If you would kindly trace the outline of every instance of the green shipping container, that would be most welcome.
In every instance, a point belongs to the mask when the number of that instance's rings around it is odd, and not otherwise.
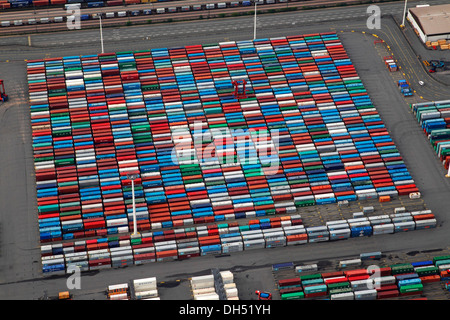
[[[450,259],[450,255],[445,255],[447,256],[439,256],[433,257],[433,262],[435,265],[437,261],[442,260],[446,260]]]
[[[402,293],[417,292],[415,291],[419,292],[423,291],[423,285],[421,284],[414,284],[416,285],[411,285],[401,286],[399,289],[400,293]]]
[[[437,274],[439,271],[438,267],[432,266],[430,267],[423,267],[417,268],[415,269],[416,273],[420,276],[424,276]]]
[[[313,274],[309,275],[304,275],[300,276],[301,281],[303,282],[304,280],[321,279],[322,279],[322,278],[321,274]]]
[[[304,298],[304,292],[303,292],[299,291],[301,292],[297,292],[282,294],[281,296],[281,300],[293,300],[300,299]]]
[[[328,290],[339,289],[346,288],[350,288],[350,283],[348,282],[342,282],[338,283],[333,283],[326,285],[328,286]]]
[[[330,289],[329,288],[329,293],[330,295],[335,294],[343,293],[352,292],[352,289],[349,287],[344,287],[346,288]]]

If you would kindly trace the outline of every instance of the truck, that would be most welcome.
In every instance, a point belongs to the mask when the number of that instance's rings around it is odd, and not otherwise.
[[[8,95],[6,94],[3,80],[0,79],[0,102],[4,102],[8,101]]]
[[[59,300],[71,300],[71,293],[70,295],[69,291],[65,291],[63,292],[59,292],[58,297]]]
[[[399,80],[398,83],[398,87],[401,92],[404,96],[404,97],[411,96],[413,95],[409,82],[405,80]]]
[[[398,66],[395,61],[393,57],[391,56],[387,56],[385,57],[384,58],[385,64],[388,69],[392,72],[394,71],[398,71]]]

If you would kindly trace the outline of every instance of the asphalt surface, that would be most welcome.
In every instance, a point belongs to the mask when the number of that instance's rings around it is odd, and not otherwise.
[[[428,87],[419,93],[425,98],[432,100],[443,97],[445,85],[432,79],[414,59],[414,52],[408,46],[406,39],[390,17],[382,18],[382,30],[368,30],[364,19],[366,6],[272,15],[261,15],[259,21],[258,38],[331,31],[338,33],[363,82],[405,161],[410,172],[421,192],[425,203],[437,217],[440,226],[432,230],[419,231],[325,243],[317,243],[301,246],[241,252],[219,258],[206,256],[183,261],[150,264],[123,269],[110,269],[84,274],[81,279],[81,289],[74,292],[77,299],[104,299],[104,289],[109,285],[144,277],[156,276],[158,280],[184,290],[171,290],[170,299],[186,299],[186,279],[192,276],[206,274],[213,268],[229,269],[236,273],[238,278],[249,280],[248,288],[260,287],[273,282],[268,269],[274,263],[293,261],[305,262],[353,257],[362,252],[380,251],[389,253],[445,249],[449,247],[447,209],[450,205],[450,181],[444,177],[445,172],[395,84],[373,42],[375,33],[389,43],[405,74],[411,78],[426,76]],[[73,32],[32,36],[32,42],[40,45],[28,48],[26,37],[11,37],[2,39],[0,47],[0,78],[6,80],[7,91],[12,100],[0,107],[0,159],[2,166],[0,173],[0,256],[0,299],[36,299],[62,291],[67,290],[65,277],[42,278],[39,265],[40,255],[33,164],[25,72],[27,59],[99,53],[98,33],[91,31]],[[232,40],[252,39],[253,26],[251,17],[242,17],[167,25],[105,30],[105,52],[167,47]],[[400,3],[386,4],[392,14],[397,14],[403,10]],[[147,33],[149,40],[143,40]]]

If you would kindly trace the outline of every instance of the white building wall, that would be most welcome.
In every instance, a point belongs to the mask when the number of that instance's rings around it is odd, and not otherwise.
[[[411,13],[411,12],[408,11],[407,18],[408,22],[409,20],[410,22],[415,29],[419,32],[419,36],[423,43],[425,43],[430,40],[426,38],[428,37],[423,33],[423,32],[419,25],[418,24],[415,20]]]

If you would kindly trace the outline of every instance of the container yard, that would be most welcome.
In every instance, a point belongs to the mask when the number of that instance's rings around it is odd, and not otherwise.
[[[216,9],[203,21],[172,20],[170,30],[159,23],[143,28],[130,20],[150,13],[132,11],[136,7],[118,7],[117,27],[104,29],[105,51],[99,54],[98,30],[72,30],[73,38],[57,29],[43,35],[38,23],[28,39],[18,34],[7,37],[0,51],[1,77],[9,96],[0,106],[0,156],[5,169],[0,172],[1,223],[0,284],[5,298],[22,297],[43,300],[180,300],[193,302],[169,305],[168,311],[183,314],[265,314],[268,310],[240,302],[244,300],[449,300],[450,251],[446,239],[446,215],[448,182],[447,135],[449,98],[445,95],[442,73],[428,75],[420,62],[443,58],[420,46],[408,26],[397,26],[401,3],[379,3],[385,12],[392,9],[393,16],[382,15],[383,29],[366,32],[362,5],[345,8],[299,9],[299,4],[279,3],[280,9],[265,9],[255,18],[239,4],[230,16]],[[158,16],[159,6],[172,7],[172,3],[150,5],[155,18],[183,15],[172,10]],[[95,12],[83,3],[83,23],[95,24]],[[27,41],[29,45],[14,58],[3,52]],[[226,308],[206,308],[210,300],[220,300]],[[27,25],[2,28],[6,33],[20,28],[32,30]],[[254,21],[260,38],[250,40]],[[116,21],[105,7],[106,23]],[[345,15],[355,15],[355,21],[346,20]],[[282,311],[274,303],[272,314]],[[55,48],[44,55],[40,49]],[[128,18],[130,27],[120,25]]]
[[[436,227],[436,220],[430,209],[376,217],[371,221],[366,217],[349,219],[332,228],[325,225],[304,225],[301,213],[304,207],[331,204],[341,205],[383,197],[383,201],[421,195],[336,34],[324,33],[298,36],[159,49],[27,61],[27,66],[43,270],[44,274],[64,273],[67,267],[75,261],[85,270],[122,267],[147,262],[157,262],[261,248],[267,248]],[[235,95],[238,80],[248,84],[240,98]],[[375,218],[387,218],[389,223],[378,225]],[[131,182],[130,173],[136,174]]]

